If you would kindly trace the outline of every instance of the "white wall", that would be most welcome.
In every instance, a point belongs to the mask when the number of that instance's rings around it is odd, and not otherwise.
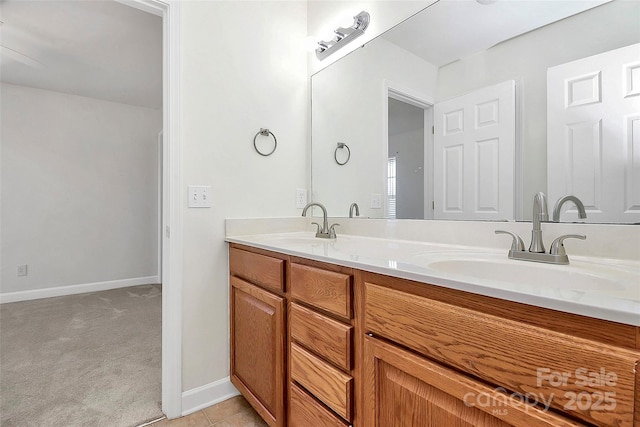
[[[162,128],[161,111],[3,83],[1,87],[2,187],[2,294],[49,288],[158,275],[158,199],[158,151],[157,134]],[[16,277],[17,264],[28,264],[28,277]]]
[[[638,42],[640,41],[640,3],[633,1],[614,1],[515,38],[480,53],[440,68],[438,75],[437,102],[446,99],[507,80],[515,79],[519,87],[519,94],[523,108],[522,137],[524,218],[531,221],[533,195],[540,191],[547,192],[546,151],[547,121],[546,105],[546,68]]]
[[[182,109],[183,180],[185,189],[188,184],[211,185],[215,198],[212,209],[191,209],[184,207],[183,351],[183,390],[190,390],[229,376],[228,266],[227,248],[224,240],[224,218],[298,216],[302,209],[295,209],[295,188],[310,188],[308,59],[310,55],[304,46],[308,35],[307,26],[326,25],[326,16],[320,9],[330,14],[342,11],[345,2],[311,1],[302,1],[184,1],[181,5],[182,75],[181,79]],[[366,33],[377,35],[376,27],[387,29],[432,1],[370,2],[346,2],[372,12],[372,30]],[[261,157],[253,150],[253,137],[261,127],[267,127],[278,137],[278,150],[270,157]]]
[[[437,0],[367,0],[363,1],[341,0],[328,1],[324,0],[308,0],[308,35],[312,45],[321,40],[330,40],[334,37],[333,30],[341,26],[350,26],[354,23],[352,17],[362,11],[367,11],[370,15],[370,23],[364,34],[352,42],[321,61],[316,58],[315,51],[311,50],[308,63],[309,74],[313,74],[348,54],[379,35],[433,3]]]
[[[361,216],[372,217],[383,217],[384,209],[370,209],[370,194],[380,194],[383,198],[386,191],[386,148],[383,143],[385,131],[383,121],[386,110],[387,97],[384,89],[385,81],[402,82],[402,86],[422,95],[428,100],[433,99],[437,75],[437,67],[383,39],[379,38],[312,77],[312,115],[313,199],[325,204],[331,216],[347,216],[350,203],[357,202],[361,209]],[[337,142],[345,142],[351,149],[351,159],[346,165],[340,166],[333,160]]]
[[[214,201],[211,209],[189,209],[184,205],[183,354],[183,390],[190,390],[229,376],[228,253],[224,238],[224,218],[298,216],[302,211],[295,208],[295,188],[308,188],[307,171],[308,81],[304,43],[306,35],[306,1],[189,1],[182,3],[181,33],[182,67],[181,71],[183,171],[184,188],[190,184],[211,185]],[[278,149],[271,157],[262,157],[253,150],[253,138],[261,127],[268,127],[278,137]]]

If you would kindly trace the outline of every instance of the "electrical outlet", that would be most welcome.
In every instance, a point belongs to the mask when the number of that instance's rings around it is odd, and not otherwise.
[[[298,188],[297,190],[296,188],[296,208],[300,209],[304,208],[307,204],[307,190]]]
[[[26,264],[21,264],[17,266],[17,276],[27,276],[28,274],[28,265]]]
[[[381,194],[373,193],[371,194],[370,207],[372,209],[381,209],[382,207],[382,199]]]
[[[200,186],[188,185],[188,207],[195,208],[206,208],[211,207],[211,199],[210,195],[211,191],[211,186]]]

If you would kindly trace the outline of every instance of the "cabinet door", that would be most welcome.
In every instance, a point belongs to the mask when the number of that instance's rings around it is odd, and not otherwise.
[[[636,371],[639,359],[638,352],[611,346],[476,311],[367,282],[365,286],[365,330],[395,342],[440,363],[510,391],[529,396],[553,409],[596,425],[640,427],[634,423],[634,397],[638,391]],[[562,380],[557,380],[550,375],[557,375]]]
[[[517,426],[527,427],[542,426],[577,426],[582,425],[524,403],[514,396],[484,384],[375,338],[367,337],[365,341],[364,384],[364,425],[386,427],[400,426],[407,427],[494,427]]]
[[[284,299],[242,280],[232,276],[231,280],[231,381],[237,387],[266,422],[271,426],[284,426],[284,372],[285,306]]]

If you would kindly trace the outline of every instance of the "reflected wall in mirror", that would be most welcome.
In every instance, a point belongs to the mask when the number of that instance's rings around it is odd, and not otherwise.
[[[350,203],[357,202],[364,217],[531,220],[533,195],[539,191],[548,192],[550,206],[561,196],[572,193],[583,199],[588,215],[586,222],[640,222],[640,91],[640,2],[623,0],[603,1],[554,1],[498,2],[484,6],[473,0],[442,0],[328,67],[312,76],[312,198],[325,204],[330,215],[347,216]],[[613,72],[589,63],[593,70],[571,69],[573,62],[629,46],[627,55]],[[337,141],[349,144],[352,157],[347,165],[338,166],[332,157]],[[574,207],[565,206],[560,220],[571,221],[577,217]],[[514,126],[497,134],[485,133],[497,122]],[[482,99],[479,94],[493,90],[504,91],[511,87],[512,91]],[[620,212],[617,216],[600,215],[605,209]],[[552,70],[570,68],[556,77]],[[548,78],[556,81],[547,89]],[[575,97],[573,104],[565,100],[570,96]],[[613,95],[615,103],[604,102]],[[422,150],[415,144],[422,138]]]

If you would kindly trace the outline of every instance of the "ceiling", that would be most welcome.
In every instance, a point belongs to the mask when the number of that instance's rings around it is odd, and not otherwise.
[[[39,1],[3,0],[0,3],[1,35],[0,77],[3,82],[152,108],[162,108],[162,21],[159,17],[111,0],[76,1],[70,0]]]
[[[151,108],[162,108],[162,18],[111,0],[78,1],[74,0],[0,0],[1,35],[0,78],[4,82]],[[499,0],[485,6],[474,0],[442,0],[429,8],[428,13],[422,13],[382,35],[388,40],[439,66],[481,51],[502,41],[610,0]],[[460,30],[451,31],[454,26]]]
[[[612,0],[481,0],[483,4],[475,0],[441,0],[428,8],[426,12],[420,13],[385,33],[382,37],[437,66],[442,66],[457,60],[487,49],[501,42],[564,18]]]

